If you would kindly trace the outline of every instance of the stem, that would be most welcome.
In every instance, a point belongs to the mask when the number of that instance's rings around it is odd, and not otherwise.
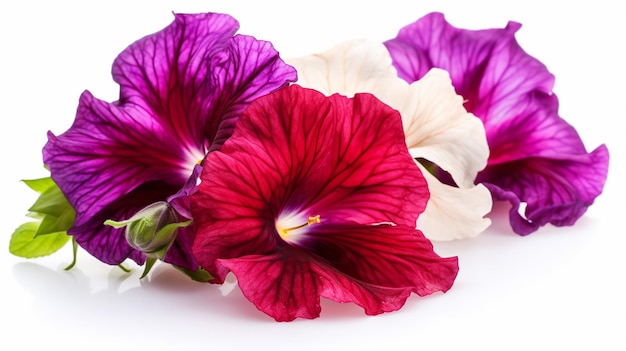
[[[65,268],[66,271],[72,269],[75,265],[77,261],[77,248],[78,246],[74,236],[72,236],[72,243],[73,255],[73,259],[71,263],[66,267]]]

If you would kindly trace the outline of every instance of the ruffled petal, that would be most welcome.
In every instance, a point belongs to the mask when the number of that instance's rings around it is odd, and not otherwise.
[[[271,43],[243,35],[234,35],[240,26],[235,19],[225,14],[207,13],[203,14],[175,14],[175,21],[162,31],[137,41],[118,56],[113,65],[113,77],[120,85],[120,103],[136,105],[147,113],[150,119],[157,123],[177,140],[176,148],[186,148],[192,165],[203,157],[209,147],[217,148],[231,134],[236,118],[252,99],[266,94],[296,79],[295,70],[283,62]]]
[[[305,250],[295,247],[284,247],[275,253],[263,256],[254,255],[226,260],[219,260],[219,264],[233,271],[245,296],[259,309],[279,321],[289,321],[299,317],[314,318],[320,314],[320,296],[339,302],[353,302],[362,307],[369,316],[397,310],[402,307],[412,291],[422,296],[447,291],[452,285],[458,271],[457,258],[441,258],[432,251],[432,244],[418,231],[411,227],[395,227],[390,225],[368,226],[351,224],[341,225],[319,225],[309,233],[306,241],[301,244]]]
[[[448,71],[457,92],[465,98],[467,109],[485,121],[485,115],[498,115],[497,110],[505,105],[507,99],[523,96],[529,91],[536,90],[546,93],[550,93],[554,83],[554,78],[539,61],[525,53],[517,43],[514,36],[522,25],[510,21],[505,29],[466,30],[453,27],[446,21],[442,13],[431,13],[400,30],[397,37],[384,43],[391,54],[394,66],[398,71],[399,76],[409,82],[417,81],[435,66]]]
[[[43,150],[44,162],[51,170],[51,176],[77,211],[75,227],[69,231],[84,247],[95,247],[86,241],[117,243],[120,247],[99,247],[109,253],[90,251],[107,263],[119,263],[120,253],[129,251],[119,239],[124,230],[111,231],[102,224],[105,219],[124,220],[117,215],[135,214],[124,203],[132,202],[135,211],[148,205],[153,201],[163,201],[172,196],[173,205],[185,217],[189,217],[188,200],[184,199],[195,189],[195,168],[209,150],[218,148],[231,133],[238,116],[248,103],[257,97],[279,88],[296,79],[295,70],[282,61],[270,43],[257,40],[248,36],[233,36],[239,24],[228,15],[210,13],[190,15],[176,14],[174,22],[161,31],[143,38],[132,44],[117,57],[113,65],[113,79],[120,84],[120,100],[112,103],[100,101],[86,91],[81,97],[75,121],[69,130],[59,136],[49,133],[48,142]],[[159,184],[158,196],[142,197],[140,189],[147,184]],[[99,237],[115,235],[114,241]],[[171,262],[184,267],[186,262]]]
[[[455,93],[447,72],[437,69],[432,69],[424,77],[410,86],[410,90],[406,96],[402,97],[396,95],[397,102],[404,121],[407,145],[412,156],[416,158],[423,158],[430,161],[451,175],[456,185],[462,188],[473,188],[476,175],[485,168],[489,154],[489,150],[485,134],[485,130],[481,122],[463,108],[462,97]]]
[[[239,27],[238,21],[227,15],[208,13],[206,14],[175,14],[174,22],[161,31],[141,39],[131,45],[118,56],[114,62],[112,72],[114,80],[120,84],[120,105],[130,105],[141,111],[137,115],[140,125],[149,122],[161,129],[161,133],[172,137],[157,142],[173,143],[171,152],[178,158],[182,155],[188,155],[191,166],[203,157],[218,128],[220,119],[208,112],[214,102],[213,96],[216,86],[215,82],[224,63],[228,60],[229,42]]]
[[[488,166],[479,175],[477,180],[487,185],[495,199],[508,199],[513,205],[511,212],[511,223],[517,234],[527,234],[548,223],[556,225],[572,225],[601,192],[607,175],[608,153],[604,145],[588,154],[577,132],[558,115],[558,99],[552,92],[554,77],[541,62],[526,53],[516,41],[515,34],[521,25],[512,21],[504,29],[470,30],[458,29],[447,23],[442,13],[432,13],[401,29],[397,37],[385,42],[400,77],[410,82],[422,79],[433,66],[449,72],[455,89],[465,99],[465,107],[484,123],[490,151]],[[516,210],[520,202],[527,203],[526,218],[521,217]],[[585,172],[574,174],[575,164],[584,164],[587,168]]]
[[[601,192],[607,176],[609,155],[606,147],[602,145],[589,154],[559,159],[537,158],[530,158],[491,167],[479,178],[491,191],[495,200],[505,200],[510,202],[512,206],[510,212],[512,229],[518,234],[525,235],[532,233],[542,226],[549,223],[556,226],[562,226],[573,225],[586,211],[588,207],[592,205],[595,199]],[[523,217],[519,213],[520,202],[526,202],[526,206]]]

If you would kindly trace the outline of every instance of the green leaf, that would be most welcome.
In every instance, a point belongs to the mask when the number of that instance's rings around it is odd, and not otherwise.
[[[75,217],[75,212],[72,207],[68,207],[59,217],[57,217],[50,215],[45,215],[42,219],[40,224],[38,230],[35,235],[38,236],[43,235],[47,235],[51,233],[62,232],[66,232],[73,224]]]
[[[35,179],[27,180],[22,180],[25,184],[33,190],[37,192],[42,193],[48,189],[56,185],[49,176],[44,178]]]
[[[149,272],[156,262],[157,260],[157,258],[148,256],[146,260],[144,270],[142,274],[139,279],[143,279]]]
[[[55,184],[43,192],[41,194],[32,206],[27,210],[34,212],[41,213],[57,217],[61,216],[62,214],[70,209],[74,211],[66,198],[59,188]]]
[[[193,280],[199,282],[205,283],[214,278],[209,272],[200,267],[195,271],[192,271],[185,268],[174,265],[171,265],[188,276]]]
[[[14,255],[26,258],[33,258],[47,256],[57,251],[65,245],[69,241],[70,237],[64,232],[51,233],[43,236],[35,236],[35,234],[38,230],[40,224],[36,222],[28,222],[19,226],[12,235],[9,246],[9,251]]]

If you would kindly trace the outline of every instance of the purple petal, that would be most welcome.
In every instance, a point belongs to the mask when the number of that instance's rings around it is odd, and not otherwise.
[[[548,223],[558,226],[573,225],[586,211],[588,207],[592,205],[595,199],[602,191],[608,170],[608,160],[609,156],[607,148],[603,145],[589,154],[573,156],[565,156],[560,159],[552,158],[530,158],[491,167],[479,175],[479,179],[489,188],[495,200],[505,200],[511,203],[511,224],[515,232],[522,235],[528,234]],[[527,203],[524,219],[518,212],[521,199]]]
[[[558,115],[558,99],[552,92],[554,77],[541,62],[526,53],[515,40],[515,33],[522,25],[511,22],[503,29],[467,30],[456,28],[448,24],[442,13],[432,13],[401,30],[396,38],[386,42],[400,76],[410,82],[420,79],[430,68],[437,67],[449,71],[456,91],[466,99],[465,107],[483,121],[490,149],[490,157],[486,169],[478,175],[477,181],[487,184],[495,199],[506,199],[512,202],[511,223],[518,234],[527,234],[548,223],[559,226],[573,224],[602,191],[606,179],[609,156],[604,144],[591,154],[587,152],[576,130]],[[517,212],[520,201],[527,203],[526,218],[522,218]]]

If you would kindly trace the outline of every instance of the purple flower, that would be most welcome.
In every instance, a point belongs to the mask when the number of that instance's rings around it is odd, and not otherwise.
[[[70,129],[57,137],[49,131],[48,141],[43,150],[44,162],[50,169],[52,178],[59,186],[77,212],[73,227],[68,231],[84,249],[105,263],[117,265],[128,257],[141,265],[145,260],[145,254],[133,248],[125,241],[124,230],[102,225],[105,220],[125,220],[152,203],[169,199],[181,217],[189,217],[187,196],[193,192],[200,167],[195,166],[203,160],[208,151],[218,149],[231,134],[238,116],[251,101],[297,79],[295,70],[282,61],[270,43],[242,35],[234,35],[240,25],[229,15],[210,13],[188,15],[176,14],[173,23],[157,33],[145,37],[132,44],[117,57],[112,66],[113,79],[120,85],[120,99],[112,103],[99,100],[86,91],[81,95],[75,120]],[[176,239],[163,260],[194,271],[198,266],[190,251],[194,233],[192,225],[178,230]]]
[[[490,153],[487,167],[475,179],[489,188],[495,200],[508,200],[511,204],[510,219],[513,230],[520,235],[526,235],[549,223],[558,226],[573,225],[602,191],[607,176],[609,156],[606,146],[602,145],[588,153],[575,129],[558,115],[558,99],[552,92],[554,77],[541,62],[527,54],[516,41],[514,35],[521,25],[512,21],[504,29],[470,30],[459,29],[448,24],[442,13],[432,13],[400,30],[396,38],[385,42],[400,76],[410,82],[421,79],[433,66],[447,70],[458,93],[464,97],[466,109],[482,120],[486,130]],[[518,211],[522,202],[527,204],[523,217]]]

